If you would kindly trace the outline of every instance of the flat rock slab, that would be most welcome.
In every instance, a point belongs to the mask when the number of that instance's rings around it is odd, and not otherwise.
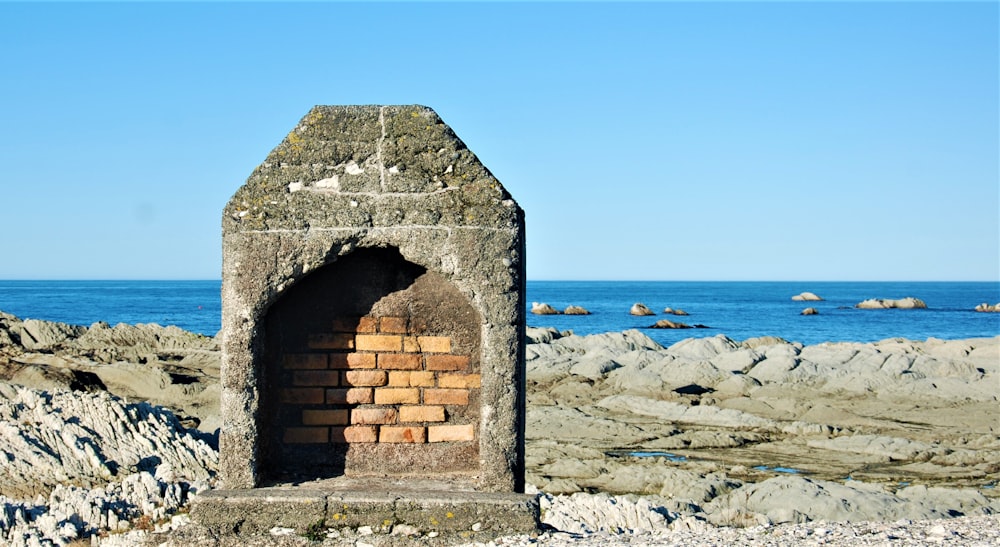
[[[193,498],[191,509],[192,520],[220,534],[260,534],[276,527],[293,528],[300,534],[319,523],[328,528],[369,528],[378,533],[390,532],[393,528],[404,525],[414,532],[425,533],[431,532],[448,533],[481,532],[495,535],[533,532],[539,527],[539,504],[536,496],[514,493],[470,492],[466,491],[356,490],[335,491],[279,487],[210,491]]]

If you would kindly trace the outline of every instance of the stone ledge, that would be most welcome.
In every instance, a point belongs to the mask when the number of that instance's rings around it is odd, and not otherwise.
[[[197,495],[191,502],[191,518],[214,532],[225,534],[249,534],[264,533],[276,526],[289,527],[304,532],[308,526],[326,518],[327,503],[326,492],[293,488],[264,488],[240,490],[213,490]]]
[[[321,521],[329,528],[358,528],[369,525],[376,532],[388,532],[396,525],[408,525],[421,532],[457,533],[478,532],[493,534],[531,533],[539,527],[539,506],[536,496],[514,493],[423,491],[327,491],[274,487],[243,490],[214,490],[199,495],[192,500],[191,519],[215,532],[223,534],[252,534],[264,532],[276,526],[291,528],[303,534],[309,526]]]

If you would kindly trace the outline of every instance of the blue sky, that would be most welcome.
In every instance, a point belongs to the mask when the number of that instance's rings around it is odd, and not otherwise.
[[[250,173],[314,104],[423,104],[434,108],[523,206],[528,220],[528,279],[771,280],[1000,280],[1000,149],[998,3],[671,3],[354,3],[0,4],[0,220],[4,224],[0,279],[211,279],[220,277],[222,207]]]

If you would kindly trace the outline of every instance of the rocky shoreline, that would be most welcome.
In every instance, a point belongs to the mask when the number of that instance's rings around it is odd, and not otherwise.
[[[942,541],[971,545],[996,543],[1000,509],[1000,424],[997,419],[1000,366],[1000,338],[802,345],[770,337],[736,341],[722,336],[686,339],[665,349],[637,330],[579,337],[549,329],[529,329],[528,377],[527,480],[541,491],[548,531],[538,537],[501,537],[494,544],[625,544],[639,545],[720,543],[751,544],[839,543],[865,545],[900,540],[909,542]],[[0,315],[0,450],[11,470],[0,480],[0,541],[15,545],[64,545],[79,537],[104,536],[103,544],[227,544],[184,524],[183,508],[189,497],[211,486],[215,462],[219,357],[217,340],[155,325],[73,326]],[[326,544],[382,544],[416,540],[440,544],[440,538],[395,536],[331,530]],[[303,537],[260,538],[261,544],[309,544]]]

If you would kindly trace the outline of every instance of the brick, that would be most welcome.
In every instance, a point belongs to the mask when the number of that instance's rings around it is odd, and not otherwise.
[[[435,384],[435,373],[427,371],[411,371],[409,378],[411,387],[433,387]]]
[[[374,402],[373,389],[369,387],[357,387],[353,388],[326,389],[326,404],[370,404]]]
[[[357,350],[362,351],[394,351],[399,352],[402,348],[402,337],[398,335],[360,334],[355,337],[355,342]]]
[[[360,318],[358,324],[356,332],[361,333],[377,333],[377,318],[369,316],[365,316]]]
[[[304,404],[323,404],[325,397],[324,389],[320,387],[315,388],[284,388],[279,391],[279,400],[281,403]]]
[[[428,427],[428,442],[434,443],[437,442],[448,442],[471,441],[475,440],[475,430],[472,424],[466,425],[438,425]]]
[[[338,443],[374,443],[378,441],[377,426],[362,426],[334,427],[331,428],[330,437],[331,442]]]
[[[407,333],[407,318],[403,317],[382,317],[379,321],[379,332],[384,333],[389,333],[402,334]]]
[[[351,419],[351,424],[360,425],[368,425],[391,424],[396,422],[397,414],[396,409],[388,408],[367,407],[365,408],[352,408],[350,413]]]
[[[421,352],[438,353],[447,353],[451,351],[451,341],[450,337],[434,336],[418,336],[417,341]]]
[[[308,409],[302,411],[302,424],[307,426],[324,425],[344,425],[348,424],[348,409],[334,409],[314,410]]]
[[[410,387],[410,377],[411,371],[402,371],[392,370],[388,372],[388,387]]]
[[[481,388],[481,374],[441,374],[438,378],[438,387],[443,388]]]
[[[402,351],[406,353],[420,353],[420,347],[416,336],[403,336],[403,347]]]
[[[375,404],[382,405],[409,404],[419,404],[420,400],[420,390],[417,388],[375,388],[374,398]]]
[[[369,353],[335,353],[329,355],[329,369],[370,369],[375,368],[376,363],[375,354]]]
[[[445,421],[445,416],[444,407],[440,406],[401,406],[399,409],[399,420],[401,423],[412,422],[441,422]]]
[[[424,389],[424,403],[430,405],[469,405],[469,391],[465,389]]]
[[[426,442],[426,428],[417,426],[410,426],[408,427],[381,427],[379,431],[379,443],[422,443]]]
[[[467,370],[469,363],[469,357],[456,355],[427,355],[425,368],[428,370],[439,371],[454,371]]]
[[[355,336],[351,334],[309,334],[307,344],[310,349],[334,349],[345,350],[354,349],[355,345]]]
[[[378,368],[383,369],[408,370],[421,370],[423,363],[422,355],[416,354],[385,354],[379,353],[376,362]]]
[[[323,427],[289,427],[284,429],[283,438],[283,442],[291,444],[300,444],[325,443],[329,442],[329,428]]]
[[[315,353],[313,354],[285,354],[283,360],[283,368],[288,369],[297,369],[301,370],[306,369],[326,369],[328,364],[327,354]]]
[[[350,370],[342,373],[342,385],[347,386],[367,387],[374,386],[384,386],[387,382],[387,375],[386,371],[378,370]]]
[[[296,371],[293,373],[292,384],[295,386],[320,386],[331,387],[340,385],[340,373],[336,371],[328,370],[319,371],[315,370],[307,370],[305,371]]]

